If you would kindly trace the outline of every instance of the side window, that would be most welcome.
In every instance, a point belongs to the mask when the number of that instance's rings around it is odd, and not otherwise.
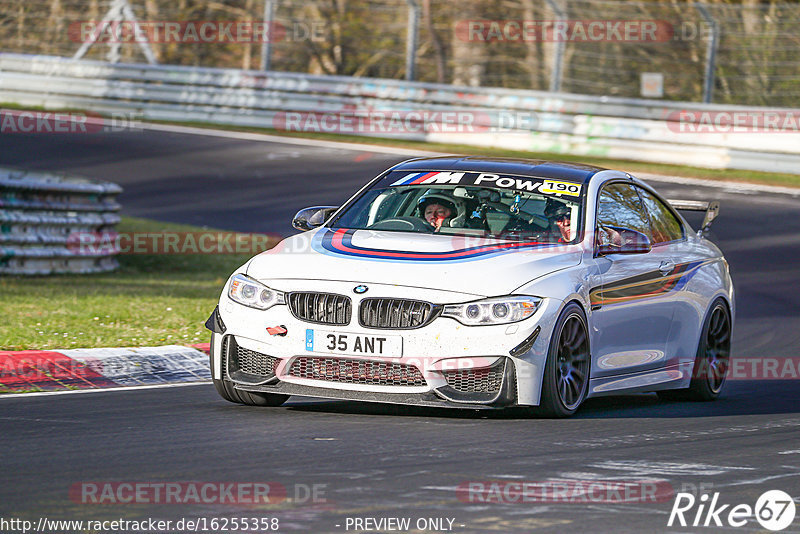
[[[648,218],[636,190],[632,185],[624,183],[615,183],[604,187],[601,192],[598,201],[598,207],[597,222],[598,226],[605,226],[626,228],[640,232],[652,239]]]
[[[638,188],[639,192],[650,217],[653,237],[652,244],[654,245],[683,239],[686,235],[682,224],[662,201],[644,189]]]

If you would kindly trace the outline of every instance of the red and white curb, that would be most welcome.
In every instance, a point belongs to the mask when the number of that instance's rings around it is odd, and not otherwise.
[[[211,379],[208,357],[208,344],[189,346],[170,345],[158,347],[75,349],[51,351],[0,351],[0,392],[7,393],[43,391],[59,391],[175,384],[206,381]]]

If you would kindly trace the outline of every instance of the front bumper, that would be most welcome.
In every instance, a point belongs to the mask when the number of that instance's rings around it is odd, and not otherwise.
[[[231,301],[223,294],[217,313],[209,321],[209,327],[215,332],[212,343],[212,376],[216,379],[230,380],[236,388],[246,391],[430,406],[491,407],[538,404],[550,333],[562,302],[546,298],[533,316],[523,321],[506,325],[467,327],[452,319],[440,317],[421,327],[410,330],[387,330],[361,327],[355,316],[351,324],[335,327],[310,324],[293,316],[286,306],[281,305],[262,311],[245,307]],[[336,329],[349,334],[402,336],[402,354],[398,357],[342,355],[310,349],[306,345],[306,334],[310,328]],[[438,302],[455,302],[455,295],[431,295],[431,289],[370,285],[370,292],[382,296],[410,298]],[[234,346],[265,360],[257,364],[272,371],[253,376],[241,374],[242,365],[232,365],[228,352]],[[325,282],[324,290],[342,293],[352,289],[352,283]],[[298,289],[294,280],[291,287],[282,287],[273,281],[270,286],[283,291]],[[270,335],[268,330],[279,326],[286,329],[286,334]],[[389,380],[375,381],[370,378],[381,373],[388,374]],[[414,373],[422,374],[423,381],[408,379]],[[358,297],[354,297],[353,309],[358,309]],[[297,366],[304,367],[304,372],[297,372]]]
[[[237,384],[233,387],[239,390],[253,392],[282,394],[331,399],[361,401],[394,404],[427,406],[431,407],[490,408],[500,408],[515,404],[516,396],[515,380],[512,371],[510,375],[510,380],[505,381],[501,390],[494,395],[495,401],[490,403],[465,399],[457,401],[447,397],[439,390],[434,390],[421,393],[397,393],[370,391],[358,391],[346,389],[334,389],[281,381],[279,380],[272,384],[257,386],[250,386]]]
[[[517,381],[514,361],[511,357],[487,358],[475,363],[483,367],[468,367],[440,366],[423,370],[414,363],[330,355],[299,355],[281,359],[242,347],[235,336],[215,334],[214,351],[219,347],[221,374],[223,379],[233,382],[235,388],[244,391],[391,403],[433,406],[500,407],[517,404]]]

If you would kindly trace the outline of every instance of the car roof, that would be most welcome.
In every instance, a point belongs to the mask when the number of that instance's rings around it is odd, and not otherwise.
[[[585,183],[595,174],[606,169],[599,167],[576,163],[531,159],[473,156],[442,156],[436,157],[417,158],[400,163],[390,170],[439,171],[461,171],[484,172],[514,175],[539,177],[563,180],[579,183]]]

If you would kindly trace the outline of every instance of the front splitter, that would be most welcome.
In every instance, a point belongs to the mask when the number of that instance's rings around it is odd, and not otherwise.
[[[281,394],[297,396],[382,403],[404,405],[412,405],[444,408],[483,409],[495,410],[503,407],[481,404],[457,403],[448,401],[439,397],[433,391],[422,393],[388,393],[344,390],[311,386],[280,381],[276,384],[253,386],[235,384],[235,389],[248,392]]]

